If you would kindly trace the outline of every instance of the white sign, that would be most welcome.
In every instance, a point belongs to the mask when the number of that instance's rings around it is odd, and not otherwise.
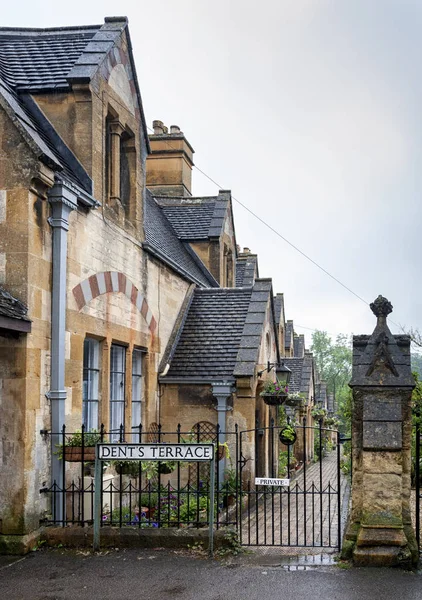
[[[255,478],[255,485],[272,486],[279,486],[288,487],[290,484],[290,480],[288,479],[270,478]]]
[[[146,460],[167,461],[171,460],[178,461],[190,461],[194,462],[201,461],[209,461],[213,459],[214,453],[214,444],[118,444],[98,444],[98,458],[101,460]]]

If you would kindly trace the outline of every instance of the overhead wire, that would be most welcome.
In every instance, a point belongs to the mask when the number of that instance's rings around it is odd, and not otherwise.
[[[370,303],[361,296],[355,292],[349,287],[323,267],[316,261],[298,247],[247,206],[232,194],[231,197],[232,199],[266,227],[305,258],[329,277],[366,305],[368,307]],[[218,187],[218,189],[227,189],[196,165],[193,165],[194,168],[212,183]],[[401,326],[389,318],[390,323],[396,326],[398,329],[402,329]],[[178,149],[172,146],[168,140],[164,140],[167,145],[174,150]],[[147,129],[153,133],[155,132],[147,125]]]

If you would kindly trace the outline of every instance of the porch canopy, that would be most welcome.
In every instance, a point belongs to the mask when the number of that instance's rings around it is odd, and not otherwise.
[[[0,336],[17,336],[22,333],[31,333],[31,321],[28,319],[27,314],[28,309],[22,302],[15,298],[8,292],[4,288],[0,287]]]

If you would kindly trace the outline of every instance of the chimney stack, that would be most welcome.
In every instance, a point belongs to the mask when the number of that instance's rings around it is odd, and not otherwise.
[[[191,196],[191,183],[194,151],[178,125],[170,125],[170,132],[161,120],[153,120],[153,126],[154,134],[149,135],[151,153],[147,158],[147,171],[146,176],[148,189],[156,196],[176,196],[187,197]]]

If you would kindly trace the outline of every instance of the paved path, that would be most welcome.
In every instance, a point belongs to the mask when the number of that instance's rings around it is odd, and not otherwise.
[[[269,487],[262,495],[252,492],[249,497],[249,506],[243,517],[241,534],[242,544],[253,546],[295,547],[296,554],[299,547],[334,548],[338,547],[339,498],[337,480],[337,454],[334,450],[322,461],[306,467],[291,484],[290,488],[284,488],[272,494]],[[340,479],[340,495],[341,505],[348,502],[348,480],[341,474]],[[340,513],[340,523],[342,518]]]

